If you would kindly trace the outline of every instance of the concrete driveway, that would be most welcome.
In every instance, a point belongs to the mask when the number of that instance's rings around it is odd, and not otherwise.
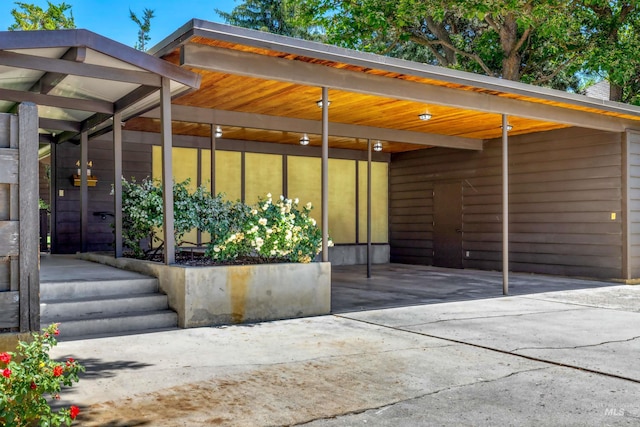
[[[518,425],[541,426],[574,425],[639,425],[640,417],[640,287],[590,282],[562,291],[525,293],[507,297],[481,294],[475,299],[349,312],[320,317],[279,321],[254,325],[167,331],[161,333],[65,342],[54,349],[54,357],[74,357],[87,365],[87,373],[80,383],[62,394],[62,403],[82,405],[81,424],[113,426],[262,426],[287,425],[334,426],[372,425],[377,426],[467,425],[472,426]],[[403,277],[397,273],[383,280],[391,287],[396,279],[401,286]],[[551,278],[530,276],[532,286]]]

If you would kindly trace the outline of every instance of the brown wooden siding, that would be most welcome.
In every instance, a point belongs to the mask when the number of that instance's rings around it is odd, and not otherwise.
[[[640,278],[640,133],[636,132],[627,132],[628,144],[628,169],[629,173],[628,184],[628,196],[629,228],[628,232],[629,264],[629,278]]]
[[[89,197],[88,206],[88,223],[89,235],[87,251],[112,251],[114,238],[112,229],[113,217],[108,215],[104,220],[99,216],[94,215],[95,212],[106,212],[113,213],[113,197],[110,193],[113,182],[113,159],[111,133],[89,142],[88,159],[93,162],[92,174],[98,178],[97,186],[88,188]],[[64,196],[56,196],[56,222],[53,253],[74,253],[81,250],[80,219],[80,188],[73,186],[71,177],[77,170],[76,162],[80,157],[80,147],[66,142],[57,148],[57,191],[64,190]],[[123,133],[123,174],[129,181],[133,176],[139,181],[151,175],[151,145],[135,143],[135,135],[131,133]]]
[[[621,134],[578,129],[567,129],[511,138],[509,147],[510,223],[510,270],[516,271],[590,277],[619,278],[622,274],[622,229]],[[437,182],[462,182],[463,189],[463,267],[490,270],[502,270],[501,140],[486,141],[483,152],[472,152],[449,149],[429,149],[393,155],[390,168],[390,238],[392,262],[432,264],[433,214],[433,184]],[[640,183],[637,195],[638,212],[640,212]],[[638,160],[638,181],[640,181],[640,154]],[[637,252],[640,257],[640,239],[637,240]],[[640,221],[635,228],[640,237]],[[616,220],[611,220],[611,213],[616,213]]]

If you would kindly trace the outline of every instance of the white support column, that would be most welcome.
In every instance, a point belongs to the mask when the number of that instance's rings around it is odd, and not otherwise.
[[[123,174],[122,155],[122,133],[121,124],[122,114],[119,112],[114,114],[113,119],[113,141],[114,163],[114,221],[115,243],[115,257],[119,258],[123,256],[123,227],[122,198],[122,178]]]
[[[503,246],[502,250],[503,258],[503,294],[508,296],[509,282],[509,205],[508,207],[509,199],[508,194],[509,190],[508,179],[509,175],[508,170],[508,116],[503,113],[502,118],[502,181],[503,193],[502,202],[503,212],[502,217],[503,225],[502,230],[503,236]]]
[[[162,151],[163,218],[164,250],[165,265],[175,264],[175,246],[174,223],[174,210],[172,164],[172,140],[171,117],[171,103],[170,80],[163,77],[161,91],[161,129]]]
[[[216,125],[211,124],[211,147],[210,160],[211,164],[210,173],[210,190],[211,194],[215,196],[216,192],[216,178],[215,180],[216,168],[215,164],[216,162]]]
[[[88,132],[86,131],[81,132],[81,153],[79,161],[80,179],[80,203],[81,245],[81,252],[87,252],[88,228],[88,178],[87,174],[88,164]]]
[[[328,169],[328,120],[329,122],[328,111],[329,102],[328,95],[328,88],[323,86],[322,91],[322,174],[322,256],[322,262],[329,262],[328,251],[328,232],[329,224],[328,201],[329,190]]]

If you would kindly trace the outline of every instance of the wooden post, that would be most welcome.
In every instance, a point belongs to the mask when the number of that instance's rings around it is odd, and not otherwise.
[[[175,263],[175,246],[174,223],[174,211],[172,161],[171,95],[170,90],[170,80],[164,77],[162,78],[161,99],[161,129],[162,153],[163,203],[163,214],[164,252],[165,264],[169,265]]]
[[[216,127],[212,123],[211,128],[211,154],[210,185],[210,189],[211,195],[215,196],[216,192],[216,182],[215,175],[216,167],[215,169],[216,153]]]
[[[115,244],[115,258],[123,257],[123,227],[122,198],[122,178],[123,174],[122,155],[122,130],[120,125],[122,117],[121,112],[116,112],[113,117],[113,141],[114,163],[114,222]]]
[[[81,154],[79,162],[80,162],[80,183],[81,181],[80,190],[80,204],[81,244],[81,252],[87,252],[88,228],[88,179],[87,175],[88,157],[88,132],[84,130],[81,134]]]
[[[32,103],[23,103],[18,107],[19,123],[19,204],[20,220],[19,229],[20,241],[19,246],[20,280],[20,331],[38,331],[40,327],[39,269],[38,220],[39,213],[38,200],[39,191],[38,172],[38,113],[36,105]]]

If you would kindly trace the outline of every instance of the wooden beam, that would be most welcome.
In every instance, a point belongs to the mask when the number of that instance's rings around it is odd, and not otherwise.
[[[0,51],[0,65],[19,68],[45,71],[49,73],[55,73],[107,80],[140,85],[160,87],[160,76],[149,72],[103,66],[54,58],[50,58],[7,51]]]
[[[69,74],[61,73],[47,72],[36,82],[31,90],[38,89],[40,94],[48,94]],[[86,59],[86,47],[71,47],[60,59],[68,61],[79,62],[84,62]]]
[[[172,119],[178,121],[214,124],[270,130],[274,130],[322,135],[322,122],[318,121],[249,113],[210,109],[178,105],[172,105]],[[433,146],[474,150],[482,150],[483,141],[476,139],[383,128],[337,123],[332,122],[330,128],[331,135],[344,137],[368,139],[378,139],[393,142],[398,142],[429,146]],[[159,110],[155,109],[143,115],[143,117],[160,118]]]
[[[80,133],[81,129],[81,123],[73,121],[52,119],[40,117],[39,120],[39,128],[60,131],[68,131]]]
[[[110,114],[113,114],[114,107],[112,103],[107,101],[91,100],[80,99],[60,96],[44,95],[31,92],[22,91],[7,89],[0,89],[0,99],[8,101],[19,102],[31,102],[43,106],[49,106],[84,111],[98,112]]]
[[[309,86],[323,86],[346,91],[446,106],[498,114],[506,114],[531,119],[615,132],[621,132],[628,128],[638,127],[639,122],[610,116],[503,97],[492,94],[432,85],[334,68],[318,64],[266,56],[253,53],[194,44],[188,44],[181,47],[181,64],[190,67],[226,73],[294,83]]]

